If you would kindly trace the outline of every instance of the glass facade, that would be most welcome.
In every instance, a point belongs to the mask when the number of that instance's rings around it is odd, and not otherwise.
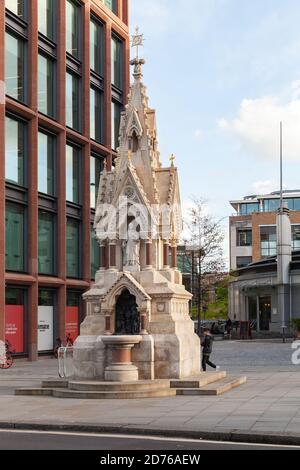
[[[38,31],[48,38],[52,40],[54,36],[54,18],[56,6],[56,0],[38,0]]]
[[[79,186],[80,188],[79,181],[79,151],[74,147],[70,145],[66,145],[66,197],[67,201],[72,202],[78,204],[80,201]]]
[[[252,246],[252,230],[244,230],[238,229],[237,232],[237,246],[241,246],[239,247],[246,246]]]
[[[6,116],[5,127],[5,173],[6,181],[23,186],[25,182],[24,173],[24,124],[21,122]]]
[[[247,266],[252,263],[252,257],[244,256],[238,256],[236,259],[236,265],[237,269],[239,269]]]
[[[69,218],[67,220],[67,237],[66,244],[67,266],[67,276],[71,278],[80,278],[80,253],[79,249],[80,233],[80,225],[79,221]]]
[[[292,249],[295,250],[300,250],[300,225],[293,225],[292,228]]]
[[[101,24],[94,20],[91,20],[90,27],[90,68],[99,75],[103,75],[103,46],[104,48],[103,41],[103,28]]]
[[[246,203],[240,205],[240,215],[249,215],[255,212],[259,212],[260,211],[260,207],[259,203]]]
[[[277,251],[277,235],[276,226],[266,226],[260,228],[261,251],[261,254],[262,258],[263,258],[276,255]]]
[[[123,88],[122,78],[123,60],[123,44],[119,39],[114,36],[113,35],[111,42],[111,59],[112,69],[111,73],[112,79],[112,84],[121,89]]]
[[[103,110],[102,101],[102,92],[92,87],[91,86],[90,93],[90,137],[98,142],[102,142],[102,114]]]
[[[80,81],[78,77],[70,73],[67,73],[66,78],[66,125],[76,130],[80,131],[80,124],[79,105],[80,95],[79,97],[80,90],[79,85]]]
[[[70,0],[67,0],[66,5],[66,49],[68,53],[77,58],[79,58],[80,53],[79,46],[80,32],[79,28],[80,10],[79,6]]]
[[[24,42],[8,33],[6,33],[5,38],[5,76],[6,94],[15,99],[21,101],[25,101],[24,86]]]
[[[91,279],[95,279],[96,272],[99,270],[100,266],[100,247],[98,241],[97,241],[95,232],[93,226],[91,226]]]
[[[22,18],[24,15],[24,0],[5,0],[5,7],[17,16]]]
[[[102,1],[105,5],[106,6],[117,15],[118,13],[118,1],[116,0],[102,0]]]
[[[54,184],[54,138],[51,136],[40,131],[38,134],[38,191],[42,193],[54,196],[55,191]]]
[[[103,167],[103,160],[101,157],[95,156],[92,155],[90,159],[90,205],[92,209],[96,209],[96,203],[98,194],[98,190],[100,179],[100,175],[102,171]]]
[[[113,101],[112,104],[112,147],[113,149],[117,149],[119,145],[119,134],[120,126],[121,112],[123,108],[123,107],[120,103]]]
[[[39,111],[45,114],[50,116],[54,116],[54,62],[49,58],[43,55],[39,54],[38,59],[38,107]]]
[[[24,267],[24,210],[22,206],[13,203],[7,202],[6,207],[6,214],[5,218],[6,224],[6,269],[10,271],[17,271],[21,272],[25,270]]]
[[[55,246],[54,241],[54,234],[55,230],[54,221],[54,217],[51,213],[43,211],[39,211],[38,234],[38,270],[40,274],[54,275],[54,250]]]

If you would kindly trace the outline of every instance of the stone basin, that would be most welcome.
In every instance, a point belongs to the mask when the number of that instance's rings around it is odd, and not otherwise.
[[[106,346],[109,347],[112,353],[112,362],[105,368],[104,377],[105,381],[112,382],[118,382],[139,381],[138,368],[132,364],[131,353],[133,347],[142,341],[142,336],[138,335],[113,335],[111,336],[103,337],[103,341]]]

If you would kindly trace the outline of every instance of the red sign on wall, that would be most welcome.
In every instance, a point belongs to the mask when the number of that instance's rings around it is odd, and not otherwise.
[[[11,347],[16,353],[20,353],[24,352],[24,305],[6,305],[5,308],[5,324],[6,322],[5,339],[11,343]]]
[[[79,307],[71,307],[67,306],[66,309],[66,337],[69,333],[73,341],[75,341],[79,334]]]

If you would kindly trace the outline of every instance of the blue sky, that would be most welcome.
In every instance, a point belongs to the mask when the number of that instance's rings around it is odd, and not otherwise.
[[[229,215],[234,211],[227,201],[250,194],[267,192],[278,188],[279,122],[283,119],[284,133],[285,161],[284,185],[289,189],[300,188],[300,1],[298,0],[131,0],[131,31],[138,24],[146,39],[142,54],[146,61],[144,68],[144,82],[147,86],[151,106],[157,109],[159,144],[164,165],[171,152],[175,154],[180,172],[181,192],[183,204],[193,195],[200,196],[209,200],[210,210],[218,217]]]

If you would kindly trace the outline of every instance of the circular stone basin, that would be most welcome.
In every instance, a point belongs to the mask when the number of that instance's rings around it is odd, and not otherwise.
[[[142,341],[142,336],[136,335],[123,335],[117,336],[102,337],[103,342],[109,347],[112,353],[112,362],[105,369],[104,377],[105,381],[116,382],[138,381],[138,368],[132,364],[131,357],[131,351],[134,346]]]

